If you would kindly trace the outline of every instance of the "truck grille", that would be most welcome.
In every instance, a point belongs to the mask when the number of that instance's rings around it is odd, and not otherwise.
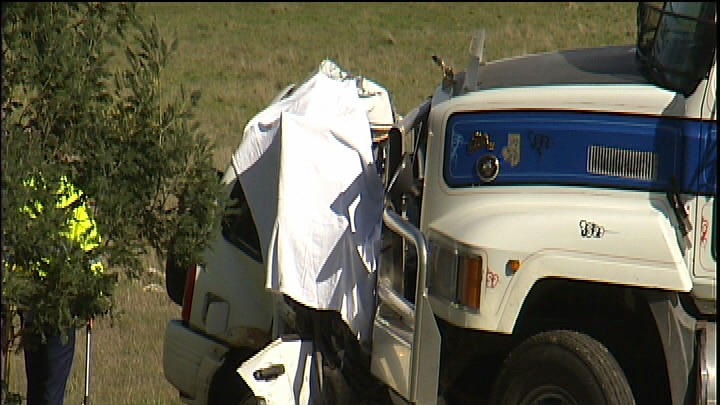
[[[643,180],[657,180],[657,155],[652,152],[623,149],[595,145],[591,145],[588,150],[587,169],[588,173],[603,175],[620,177]]]

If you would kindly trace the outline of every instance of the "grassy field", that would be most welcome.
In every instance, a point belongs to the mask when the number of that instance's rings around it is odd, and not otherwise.
[[[167,83],[175,87],[179,84],[203,92],[197,111],[202,128],[217,138],[218,146],[217,166],[224,169],[239,141],[246,122],[287,85],[305,79],[324,58],[330,58],[352,73],[365,76],[387,87],[392,94],[398,112],[404,114],[430,95],[441,79],[441,70],[432,62],[431,55],[438,55],[457,70],[465,70],[472,32],[479,28],[486,28],[485,60],[558,49],[635,42],[635,3],[597,3],[575,2],[539,3],[289,3],[147,3],[141,5],[142,12],[156,16],[162,33],[179,38],[179,50],[167,76]]]
[[[392,93],[397,111],[402,115],[430,95],[441,78],[441,71],[431,60],[432,55],[440,56],[457,71],[465,69],[472,31],[479,28],[486,28],[485,59],[489,60],[529,53],[580,47],[634,43],[636,3],[555,2],[551,3],[139,3],[140,11],[149,18],[155,17],[165,38],[179,38],[179,48],[166,72],[165,83],[171,96],[181,84],[187,89],[203,92],[195,114],[202,128],[216,140],[218,147],[215,158],[217,168],[224,169],[239,142],[246,122],[269,102],[281,88],[306,78],[324,58],[334,59],[347,71],[365,76],[385,86]],[[158,291],[145,287],[163,282],[160,277],[149,273],[142,280],[121,282],[116,296],[119,315],[116,319],[98,319],[93,330],[90,396],[91,403],[101,405],[180,404],[176,392],[164,378],[162,368],[162,340],[167,320],[179,317],[180,308],[171,302],[162,288]],[[79,329],[75,363],[65,404],[80,405],[83,399],[85,360],[85,332]],[[24,393],[25,385],[22,353],[12,355],[10,361],[10,391]],[[148,260],[148,267],[163,268],[157,261]]]

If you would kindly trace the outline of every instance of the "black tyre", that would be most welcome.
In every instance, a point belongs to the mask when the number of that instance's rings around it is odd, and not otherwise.
[[[585,334],[567,330],[555,330],[540,333],[529,338],[512,351],[505,361],[493,391],[489,404],[498,405],[631,405],[635,403],[632,391],[622,369],[612,355],[600,342]]]

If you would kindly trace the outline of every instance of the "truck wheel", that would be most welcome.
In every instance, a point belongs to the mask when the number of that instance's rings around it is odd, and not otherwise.
[[[591,404],[598,405],[633,405],[635,401],[629,384],[622,370],[616,360],[600,342],[585,334],[567,330],[554,330],[537,334],[527,339],[511,352],[502,366],[502,370],[494,387],[489,403],[503,405],[533,405],[552,404],[575,405]]]

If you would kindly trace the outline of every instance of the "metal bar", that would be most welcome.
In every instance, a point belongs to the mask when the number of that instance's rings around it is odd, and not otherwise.
[[[383,215],[383,219],[388,228],[397,233],[410,242],[415,246],[417,255],[417,273],[415,302],[420,304],[427,295],[426,288],[427,252],[427,245],[424,237],[420,230],[408,221],[404,219],[390,208],[386,208]],[[415,324],[413,332],[413,338],[410,381],[409,388],[410,386],[410,403],[415,402],[417,394],[418,378],[420,367],[420,359],[418,353],[418,343],[420,340],[423,318],[423,305],[415,305]]]
[[[414,328],[415,316],[415,306],[395,291],[390,285],[390,281],[386,279],[380,279],[378,282],[378,295],[381,301],[386,304],[399,314],[407,325]]]
[[[83,405],[89,405],[89,386],[90,374],[91,340],[91,335],[93,319],[88,319],[86,326],[86,351],[85,374],[85,383],[84,392]]]

